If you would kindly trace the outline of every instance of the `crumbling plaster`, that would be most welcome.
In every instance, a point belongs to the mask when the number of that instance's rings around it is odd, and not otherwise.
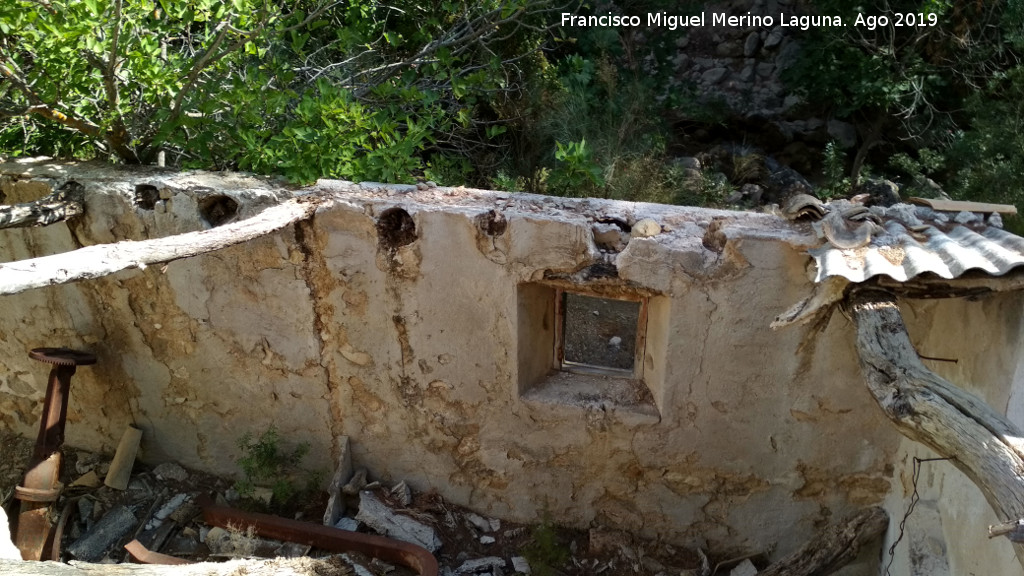
[[[575,200],[461,189],[324,182],[297,192],[263,179],[233,175],[115,170],[107,166],[0,165],[7,198],[48,175],[56,185],[72,177],[87,186],[86,215],[80,220],[36,230],[0,230],[0,255],[8,261],[70,250],[82,245],[172,234],[208,226],[196,215],[197,197],[214,193],[239,199],[241,218],[295,192],[329,197],[314,218],[258,240],[195,258],[71,285],[40,289],[0,299],[0,423],[32,436],[47,369],[26,357],[32,346],[66,345],[95,351],[100,363],[75,375],[67,442],[92,449],[111,450],[125,425],[133,422],[144,430],[143,460],[169,459],[213,472],[234,473],[238,436],[275,424],[285,438],[313,445],[307,467],[330,471],[338,435],[352,437],[354,461],[386,480],[403,480],[489,514],[516,520],[537,520],[543,512],[576,526],[604,525],[721,551],[788,553],[824,525],[861,506],[882,503],[905,469],[903,444],[864,387],[854,353],[852,325],[836,313],[819,334],[805,328],[770,331],[770,320],[810,292],[805,249],[814,236],[773,216],[599,200]],[[662,295],[656,324],[667,333],[661,365],[660,415],[652,418],[601,403],[547,403],[519,396],[520,349],[531,335],[519,333],[519,290],[546,279],[585,285],[593,264],[616,267],[618,288]],[[912,330],[945,321],[988,338],[957,341],[972,351],[943,350],[942,354],[975,354],[1000,348],[1007,366],[1015,366],[1020,314],[1007,314],[1012,304],[941,303],[907,318]],[[631,224],[643,218],[656,219],[664,231],[650,238],[634,237],[619,253],[600,250],[591,229],[599,219]],[[378,227],[382,214],[397,207],[411,216],[416,240],[389,246]],[[1003,374],[979,360],[956,365],[965,381]],[[150,211],[132,202],[137,184],[154,185],[163,198]],[[844,574],[871,574],[874,559],[867,558]]]

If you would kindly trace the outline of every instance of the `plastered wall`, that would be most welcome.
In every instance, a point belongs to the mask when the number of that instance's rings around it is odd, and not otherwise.
[[[330,472],[341,434],[352,438],[354,461],[384,481],[405,481],[490,515],[528,522],[546,512],[561,522],[582,527],[601,525],[726,552],[784,555],[831,522],[865,505],[900,505],[892,491],[900,481],[907,449],[864,388],[854,354],[852,325],[839,313],[818,333],[807,327],[771,331],[771,319],[808,294],[806,235],[772,216],[443,188],[389,187],[323,182],[299,193],[330,197],[313,218],[254,241],[188,260],[0,298],[0,426],[34,436],[47,368],[26,358],[30,347],[63,345],[88,349],[100,356],[97,366],[80,369],[73,382],[67,439],[72,445],[111,451],[124,427],[132,422],[144,430],[143,460],[173,459],[188,466],[225,474],[235,473],[236,440],[245,432],[259,433],[273,423],[285,438],[313,445],[305,465]],[[533,309],[529,295],[554,284],[641,292],[655,297],[648,326],[661,335],[647,351],[658,394],[653,408],[640,410],[601,399],[540,399],[522,395],[521,374],[548,363],[522,315]],[[105,167],[7,167],[6,203],[34,177],[53,185],[74,178],[87,186],[87,214],[78,221],[40,229],[0,231],[0,256],[9,261],[129,238],[157,237],[210,226],[196,214],[201,199],[215,193],[239,199],[239,219],[292,192],[266,181],[223,175],[117,172]],[[1017,302],[936,304],[907,320],[915,330],[951,315],[971,334],[986,335],[986,350],[1017,343],[1019,316],[1006,313]],[[662,231],[653,237],[624,237],[616,250],[595,241],[595,223],[614,220],[626,228],[645,217],[654,219]],[[162,191],[153,209],[139,208],[133,197],[140,182]],[[957,366],[973,377],[1013,374],[974,360]],[[842,574],[875,574],[878,558],[873,550]],[[1007,348],[999,366],[1015,366],[1015,349]]]

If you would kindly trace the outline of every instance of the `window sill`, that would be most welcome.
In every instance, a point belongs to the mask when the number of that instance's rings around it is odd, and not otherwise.
[[[637,424],[656,424],[662,419],[648,388],[642,381],[632,379],[591,374],[557,371],[551,373],[541,382],[522,395],[522,400],[527,402],[570,407],[588,410],[600,410],[613,414],[617,413],[627,416]]]

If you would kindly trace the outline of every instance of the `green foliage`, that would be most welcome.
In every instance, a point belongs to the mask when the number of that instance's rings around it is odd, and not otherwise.
[[[256,0],[52,0],[13,0],[0,4],[0,108],[0,146],[15,153],[106,157],[132,163],[150,163],[164,150],[172,163],[189,167],[244,168],[306,182],[322,176],[408,183],[424,173],[460,181],[468,171],[465,161],[452,159],[488,148],[488,140],[500,138],[505,126],[493,117],[498,106],[519,88],[519,61],[539,52],[552,6],[540,0],[457,0],[441,2],[358,0],[342,3],[319,0],[279,3]]]
[[[59,125],[74,131],[91,145],[94,153],[115,155],[129,162],[150,161],[156,150],[191,118],[205,116],[226,105],[218,99],[223,87],[242,80],[247,58],[258,54],[255,46],[264,44],[269,36],[301,23],[301,13],[283,14],[275,5],[253,0],[237,0],[227,3],[216,0],[112,0],[34,2],[30,0],[11,0],[0,5],[0,72],[8,80],[0,89],[0,101],[8,113],[32,123]],[[87,155],[91,152],[80,148],[65,149],[52,145],[52,130],[31,130],[41,148]],[[8,121],[0,127],[6,138],[20,127]]]
[[[303,94],[294,107],[289,119],[279,126],[243,129],[239,131],[239,138],[244,148],[239,163],[242,168],[264,173],[279,173],[296,182],[310,182],[320,177],[391,182],[411,182],[414,173],[423,169],[419,154],[430,141],[432,131],[443,116],[440,112],[420,111],[416,115],[397,108],[370,108],[355,100],[349,92],[320,80],[314,90]]]
[[[819,14],[840,15],[849,26],[840,31],[826,27],[810,30],[804,39],[804,48],[795,64],[784,72],[784,79],[799,93],[813,97],[814,101],[827,103],[833,113],[840,118],[852,117],[857,113],[899,113],[907,122],[922,115],[930,117],[943,111],[956,100],[956,91],[951,86],[963,82],[975,67],[985,65],[988,49],[980,49],[971,55],[972,62],[965,62],[960,58],[947,58],[955,41],[953,29],[966,21],[967,15],[953,10],[950,2],[931,0],[872,0],[865,3],[853,4],[840,0],[814,0],[810,3]],[[934,15],[936,26],[878,26],[873,29],[863,25],[852,26],[859,14],[888,15],[892,21],[894,13]]]
[[[725,175],[719,172],[703,169],[696,177],[674,174],[678,179],[677,192],[671,203],[698,206],[723,206],[728,195],[732,193],[734,189]]]
[[[569,547],[559,541],[557,528],[553,523],[549,513],[544,511],[542,522],[532,529],[530,542],[521,551],[531,567],[531,574],[538,576],[553,576],[561,573],[561,568],[568,562],[570,555]]]
[[[670,202],[679,196],[680,179],[673,173],[665,153],[666,135],[661,122],[651,80],[619,66],[611,54],[605,53],[592,58],[571,54],[558,64],[557,75],[537,79],[539,100],[544,104],[529,125],[518,127],[515,136],[524,142],[517,163],[500,168],[490,184],[500,189],[521,190],[567,196],[588,196]]]
[[[922,148],[916,151],[916,158],[906,153],[902,152],[894,154],[890,159],[890,165],[895,169],[913,179],[929,176],[938,172],[944,167],[946,160],[944,156],[940,151],[928,148]]]
[[[453,154],[439,153],[432,156],[426,164],[424,171],[424,177],[428,180],[443,186],[453,186],[464,185],[470,177],[473,167],[467,158]]]
[[[970,103],[973,119],[971,129],[959,133],[950,150],[949,168],[953,174],[954,190],[958,195],[967,199],[1016,204],[1024,202],[1022,191],[1024,187],[1024,68],[1018,67],[1008,73],[1004,80],[992,84],[986,94],[976,96]]]
[[[271,426],[256,439],[248,432],[238,439],[237,445],[243,454],[236,460],[242,471],[243,477],[235,483],[235,488],[242,498],[253,500],[256,487],[266,487],[272,490],[272,506],[279,509],[287,505],[301,492],[314,490],[320,479],[317,474],[307,474],[306,487],[299,487],[296,478],[299,474],[299,465],[309,451],[310,445],[305,442],[299,444],[289,451],[281,448],[279,433],[275,427]]]
[[[548,182],[551,187],[562,195],[592,195],[594,190],[604,185],[604,180],[601,167],[595,163],[592,157],[592,151],[586,147],[586,139],[566,144],[556,142],[557,149],[555,153],[556,167],[551,171]]]
[[[822,199],[826,199],[847,194],[852,189],[852,182],[847,176],[845,155],[833,140],[826,144],[823,154],[823,168],[824,184],[818,188],[817,193]]]

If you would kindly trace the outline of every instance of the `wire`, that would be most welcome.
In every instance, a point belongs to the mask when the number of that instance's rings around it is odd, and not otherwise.
[[[889,557],[889,561],[884,572],[886,576],[891,576],[890,569],[895,559],[895,549],[905,535],[905,529],[907,521],[921,498],[918,492],[918,482],[921,470],[921,464],[925,462],[942,461],[952,460],[955,458],[935,458],[921,459],[915,456],[913,459],[913,472],[912,477],[913,491],[910,499],[910,503],[899,525],[899,535],[890,547],[888,551]]]

